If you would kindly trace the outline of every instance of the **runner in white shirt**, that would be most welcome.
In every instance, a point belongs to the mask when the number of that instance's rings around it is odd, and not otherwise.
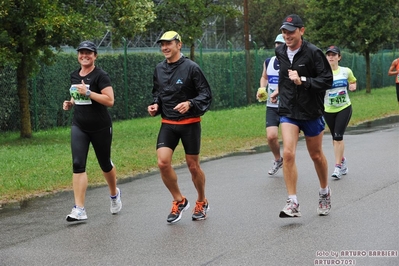
[[[277,98],[278,90],[279,63],[275,55],[272,57],[266,59],[263,65],[263,70],[262,75],[260,79],[260,88],[267,88],[268,97],[266,103],[266,128],[267,142],[269,147],[272,152],[274,157],[273,164],[268,173],[270,175],[275,175],[283,165],[283,159],[280,153],[280,146],[278,136],[278,129],[280,122],[280,117],[278,113],[278,96]],[[277,47],[281,44],[285,43],[284,39],[280,33],[275,40],[275,47]],[[259,101],[260,95],[259,90],[257,94],[257,98]]]

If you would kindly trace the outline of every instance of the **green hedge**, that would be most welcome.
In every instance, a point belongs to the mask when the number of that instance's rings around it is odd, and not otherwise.
[[[155,65],[164,59],[163,55],[159,52],[128,52],[125,59],[124,53],[116,52],[99,53],[96,65],[108,72],[111,78],[115,94],[115,105],[110,111],[114,121],[147,116],[147,106],[151,103],[152,77]],[[37,130],[60,126],[66,126],[70,124],[72,112],[66,112],[62,110],[62,101],[69,99],[70,73],[79,67],[76,53],[62,53],[57,56],[56,64],[49,66],[43,66],[34,78],[29,81],[29,91],[31,98],[30,106],[33,130]],[[201,66],[211,86],[213,94],[212,110],[238,107],[247,105],[246,76],[245,51],[223,51],[217,52],[196,54],[196,61],[201,62]],[[19,106],[17,94],[15,70],[9,67],[0,70],[0,86],[3,96],[0,100],[0,131],[16,131],[20,129]],[[372,87],[377,88],[389,86],[394,84],[394,79],[386,74],[392,61],[396,56],[394,52],[382,51],[371,56],[372,82]],[[364,89],[366,82],[366,70],[364,57],[343,51],[340,65],[350,67],[358,80],[358,90]],[[252,68],[250,73],[252,88],[250,99],[254,102],[264,59],[274,55],[274,50],[251,51]]]

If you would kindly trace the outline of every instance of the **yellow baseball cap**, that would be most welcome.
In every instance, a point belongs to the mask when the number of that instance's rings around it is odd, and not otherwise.
[[[161,36],[157,42],[158,43],[162,41],[166,41],[179,40],[177,41],[181,42],[181,37],[177,32],[173,31],[168,31],[166,32]]]

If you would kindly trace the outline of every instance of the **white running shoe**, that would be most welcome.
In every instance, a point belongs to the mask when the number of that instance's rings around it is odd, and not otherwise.
[[[317,209],[317,213],[321,216],[325,216],[329,214],[331,207],[331,197],[330,199],[331,194],[331,190],[328,186],[328,193],[326,194],[320,194],[319,192],[319,205]]]
[[[341,163],[341,173],[342,175],[346,175],[348,172],[347,161],[346,157],[344,157]]]
[[[116,188],[117,192],[117,194],[116,198],[111,198],[111,205],[110,210],[112,214],[116,214],[117,213],[122,209],[121,192],[119,188]]]
[[[268,172],[269,175],[275,175],[283,165],[283,159],[281,156],[280,160],[273,160],[273,165]]]
[[[81,208],[77,206],[74,206],[70,214],[66,216],[66,220],[69,222],[85,220],[87,220],[87,216],[86,212],[84,208]]]
[[[292,199],[288,199],[286,204],[282,211],[280,212],[279,217],[282,218],[290,218],[301,217],[300,209],[299,204],[295,203],[294,202]]]
[[[335,166],[334,172],[333,172],[331,176],[336,179],[341,179],[342,175],[342,168],[338,166]]]

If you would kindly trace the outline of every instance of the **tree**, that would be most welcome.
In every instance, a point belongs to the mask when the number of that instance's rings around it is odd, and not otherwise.
[[[61,45],[69,45],[76,46],[81,40],[101,37],[109,28],[114,34],[113,43],[118,44],[122,36],[129,37],[145,29],[145,25],[153,21],[155,16],[152,10],[153,2],[149,0],[84,0],[56,0],[52,1],[42,0],[29,1],[21,0],[3,0],[0,12],[0,66],[9,65],[16,67],[17,79],[17,91],[20,105],[21,123],[20,137],[25,138],[31,138],[32,132],[29,105],[28,79],[35,73],[41,63],[48,64],[53,63],[55,53],[61,50]]]
[[[144,32],[146,28],[156,17],[153,9],[155,4],[150,0],[106,0],[100,1],[96,0],[97,3],[102,2],[101,7],[102,12],[101,16],[97,15],[97,19],[103,17],[103,22],[109,27],[112,34],[112,44],[116,46],[120,44],[122,39],[131,39],[138,33]]]
[[[399,31],[398,18],[398,3],[394,0],[382,0],[378,1],[370,0],[332,0],[328,1],[308,0],[308,7],[305,12],[307,31],[307,35],[312,42],[317,43],[322,47],[326,47],[330,45],[335,45],[348,49],[352,52],[358,53],[365,56],[366,64],[366,92],[370,94],[371,90],[370,54],[375,53],[382,48],[385,43],[393,43],[392,38],[398,35]]]
[[[261,46],[272,49],[274,49],[274,42],[275,38],[281,31],[279,30],[284,18],[290,14],[297,14],[302,17],[303,12],[306,7],[305,4],[305,0],[253,0],[249,2],[249,21],[252,40],[256,42]]]
[[[194,60],[195,41],[202,36],[204,31],[207,26],[207,19],[218,16],[218,15],[228,17],[235,17],[241,15],[241,12],[227,1],[203,0],[165,0],[161,1],[156,1],[159,3],[155,8],[157,16],[157,26],[158,26],[166,31],[173,30],[179,32],[182,37],[184,43],[190,46],[190,59]]]

